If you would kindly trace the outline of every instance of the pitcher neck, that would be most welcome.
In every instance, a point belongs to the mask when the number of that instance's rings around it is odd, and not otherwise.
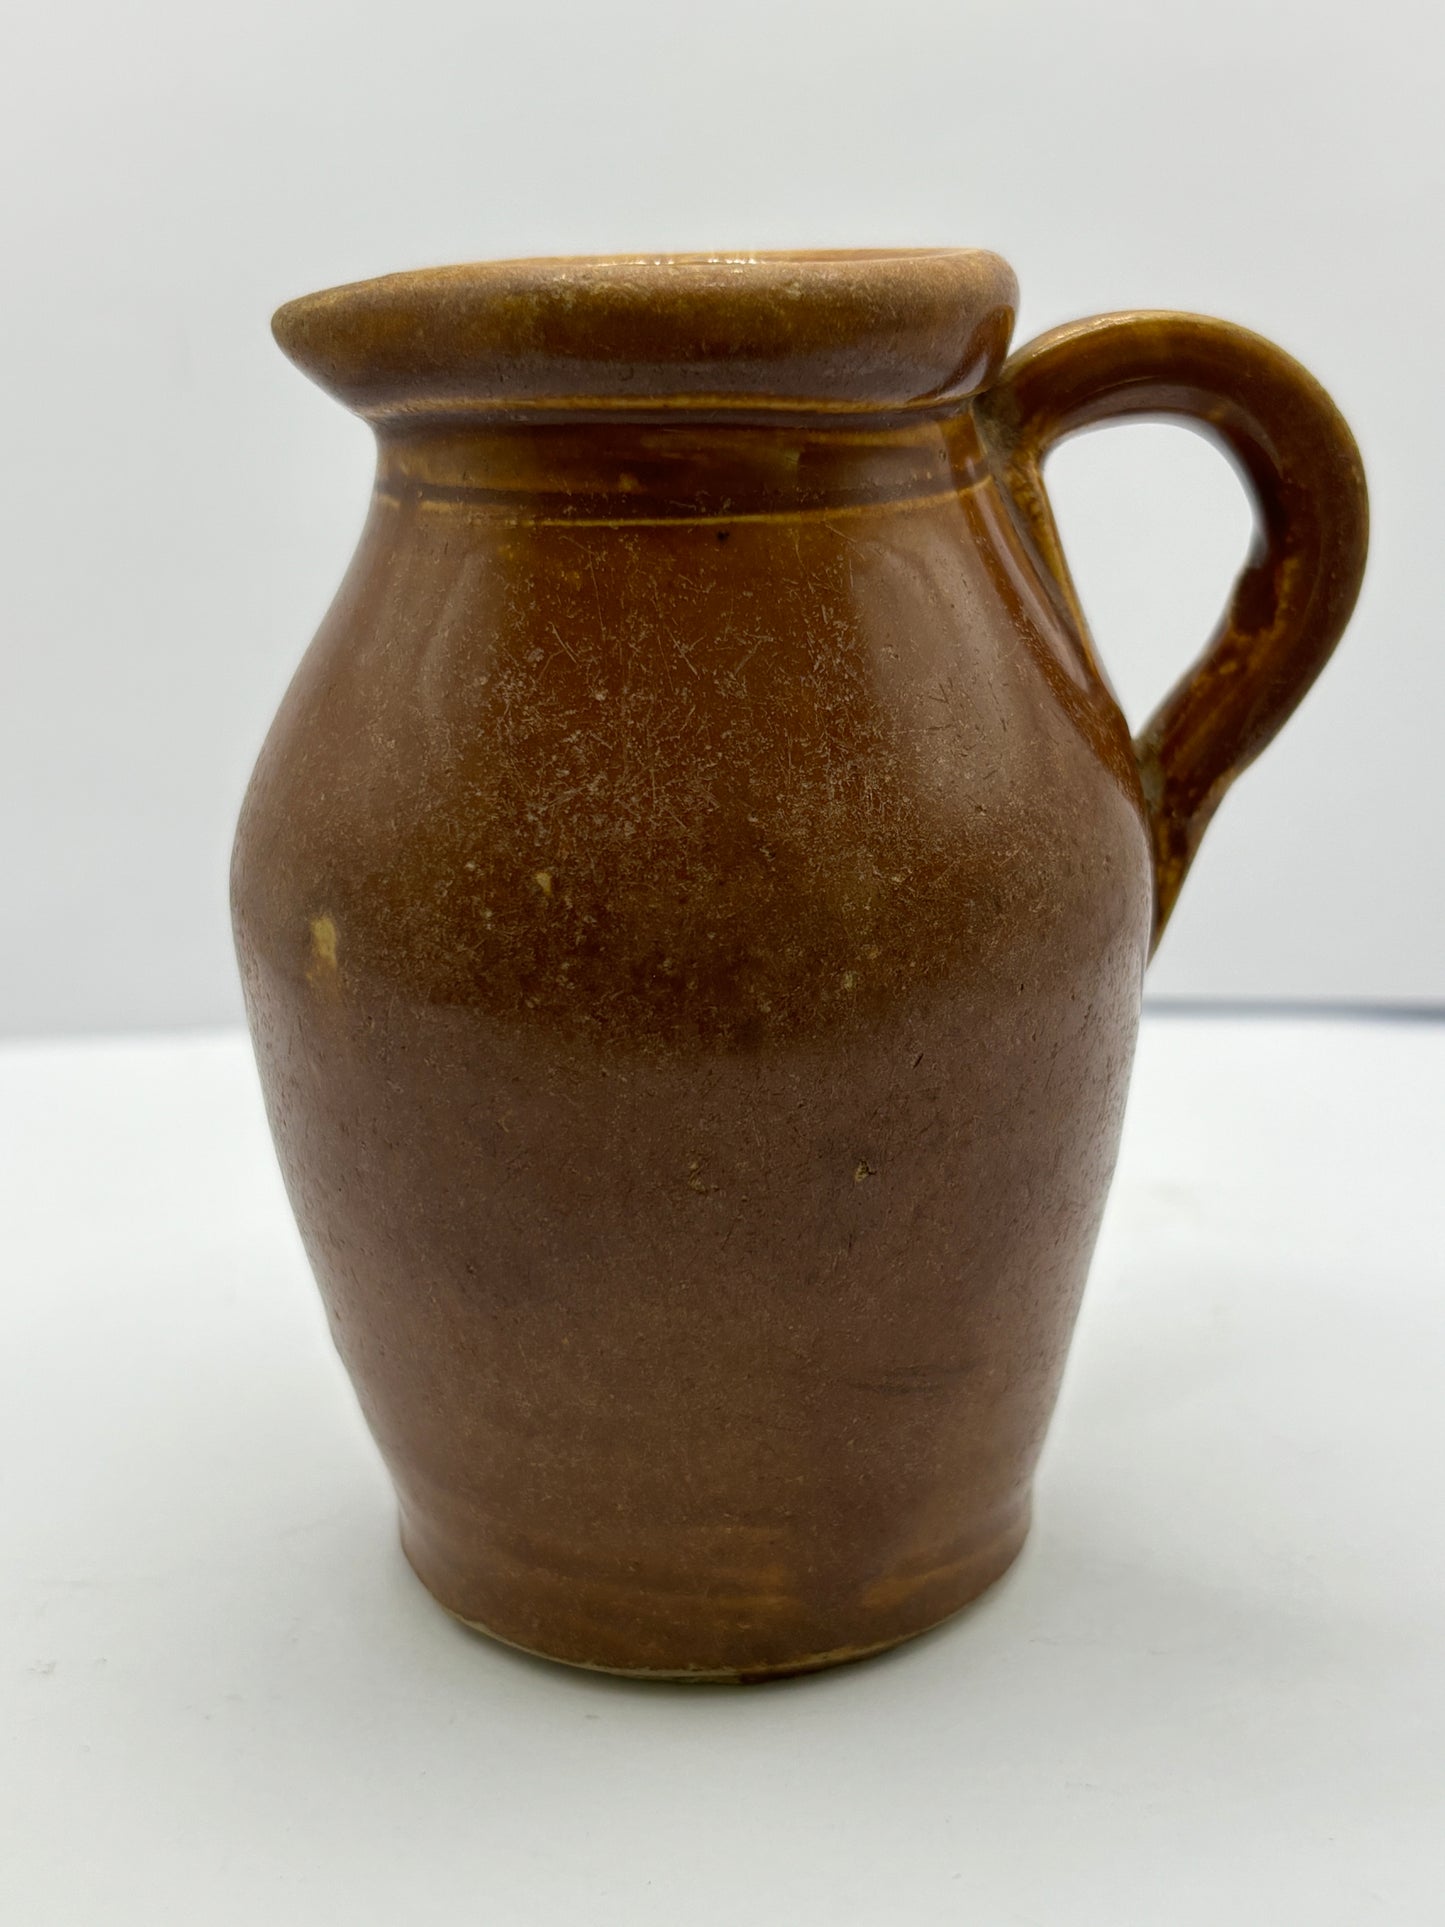
[[[456,500],[531,520],[645,522],[822,513],[937,497],[974,485],[985,472],[985,457],[971,411],[965,408],[942,419],[914,419],[903,423],[809,424],[791,420],[770,425],[707,422],[649,425],[626,422],[520,425],[419,421],[378,434],[377,493],[395,500]]]

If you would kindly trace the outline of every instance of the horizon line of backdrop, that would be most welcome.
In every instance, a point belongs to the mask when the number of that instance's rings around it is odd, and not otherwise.
[[[1419,0],[1346,7],[1335,0],[1110,0],[981,6],[929,0],[736,0],[724,15],[641,0],[597,6],[420,0],[401,20],[378,0],[263,0],[225,17],[172,0],[84,1],[12,14],[0,87],[0,138],[12,185],[0,222],[13,293],[0,318],[10,397],[0,560],[8,693],[0,720],[0,837],[4,837],[0,1031],[34,1034],[227,1024],[241,1015],[225,902],[229,836],[248,772],[279,697],[343,573],[370,485],[370,435],[287,366],[268,338],[270,311],[305,290],[428,262],[524,254],[754,247],[946,244],[994,246],[1020,274],[1020,340],[1064,319],[1131,305],[1201,310],[1246,323],[1298,355],[1333,393],[1362,443],[1375,511],[1372,562],[1357,617],[1332,666],[1216,819],[1149,979],[1157,997],[1420,1005],[1445,1001],[1445,904],[1439,884],[1438,743],[1445,688],[1437,615],[1445,155],[1433,92],[1445,27]],[[1070,442],[1050,463],[1050,486],[1101,653],[1136,724],[1202,645],[1246,552],[1250,519],[1239,482],[1208,443],[1168,427],[1133,425]]]

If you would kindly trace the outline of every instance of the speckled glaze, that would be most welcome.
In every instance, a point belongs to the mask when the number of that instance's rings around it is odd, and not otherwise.
[[[1014,1559],[1116,1152],[1146,960],[1210,813],[1316,675],[1348,616],[1364,561],[1364,487],[1350,434],[1316,383],[1257,336],[1195,316],[1113,315],[1057,332],[1004,363],[1016,290],[1004,263],[978,251],[509,262],[393,277],[292,302],[274,323],[285,351],[377,429],[377,489],[353,565],[280,710],[245,801],[234,857],[235,926],[251,1021],[279,1156],[340,1350],[398,1489],[406,1553],[444,1606],[508,1642],[579,1665],[674,1677],[759,1679],[866,1655],[940,1622]],[[1260,539],[1220,633],[1135,745],[1095,661],[1038,480],[1047,446],[1078,426],[1134,412],[1188,416],[1225,441],[1256,493]]]

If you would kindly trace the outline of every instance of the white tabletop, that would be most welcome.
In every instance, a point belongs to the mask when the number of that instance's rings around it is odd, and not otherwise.
[[[396,1550],[389,1490],[333,1352],[276,1176],[245,1043],[234,1037],[12,1047],[0,1053],[0,1480],[5,1497],[0,1545],[0,1917],[21,1927],[238,1927],[462,1921],[508,1927],[902,1927],[934,1922],[1051,1927],[1436,1927],[1445,1917],[1445,1024],[1156,1017],[1146,1023],[1119,1179],[1040,1481],[1034,1537],[1010,1579],[943,1631],[859,1668],[751,1689],[652,1686],[552,1668],[466,1633],[430,1602]]]

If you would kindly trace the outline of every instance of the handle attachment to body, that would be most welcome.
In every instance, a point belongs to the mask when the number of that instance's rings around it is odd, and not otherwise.
[[[1156,887],[1153,941],[1157,944],[1209,821],[1233,780],[1273,738],[1315,680],[1342,633],[1358,594],[1367,548],[1368,510],[1362,464],[1350,430],[1324,390],[1305,369],[1273,344],[1232,324],[1190,314],[1137,312],[1099,316],[1051,331],[1016,352],[975,407],[979,424],[1029,538],[1052,577],[1086,648],[1089,638],[1042,482],[1041,463],[1053,444],[1079,430],[1127,417],[1176,418],[1213,436],[1233,458],[1250,491],[1257,521],[1253,546],[1220,625],[1204,651],[1134,739],[1154,848]]]

